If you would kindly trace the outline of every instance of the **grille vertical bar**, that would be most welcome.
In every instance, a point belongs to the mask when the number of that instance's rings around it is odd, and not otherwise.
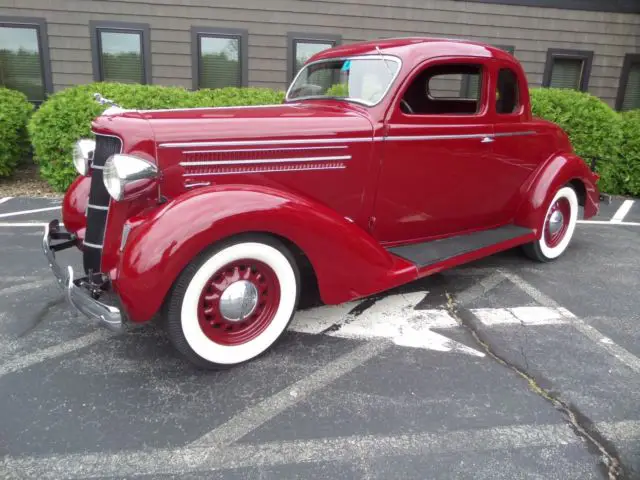
[[[92,164],[97,167],[92,169],[89,199],[89,204],[99,207],[109,207],[110,197],[103,183],[103,167],[107,159],[112,155],[121,152],[122,142],[116,137],[101,135],[96,135],[96,147]],[[89,206],[87,210],[87,219],[83,260],[84,269],[87,274],[100,272],[101,267],[102,247],[104,239],[108,210],[93,208]]]

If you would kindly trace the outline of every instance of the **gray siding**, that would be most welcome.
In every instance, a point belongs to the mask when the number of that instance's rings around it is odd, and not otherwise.
[[[286,87],[287,31],[341,34],[344,43],[393,36],[422,35],[470,39],[500,45],[513,45],[533,87],[542,84],[547,48],[593,50],[595,55],[588,90],[614,105],[625,53],[640,53],[640,14],[629,14],[518,6],[451,0],[260,0],[180,0],[3,0],[0,15],[42,17],[47,19],[54,90],[92,81],[89,20],[109,20],[148,23],[151,29],[152,83],[192,87],[190,29],[193,25],[249,29],[249,85],[282,88]]]

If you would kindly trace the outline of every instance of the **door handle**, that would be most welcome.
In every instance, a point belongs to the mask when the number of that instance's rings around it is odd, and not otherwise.
[[[486,136],[482,138],[481,143],[485,144],[488,143],[493,143],[495,141],[493,137]]]

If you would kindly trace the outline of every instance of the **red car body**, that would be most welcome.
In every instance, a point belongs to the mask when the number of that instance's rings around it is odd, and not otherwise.
[[[554,124],[532,117],[525,73],[513,57],[497,48],[466,42],[432,39],[399,39],[340,46],[315,55],[310,63],[332,58],[385,54],[401,60],[400,70],[385,96],[375,105],[367,106],[338,99],[309,99],[268,106],[120,112],[101,116],[91,125],[96,136],[115,136],[122,142],[122,152],[143,158],[156,165],[160,177],[121,201],[110,201],[99,262],[130,321],[145,322],[158,312],[180,273],[203,249],[239,233],[258,232],[272,235],[306,257],[313,268],[322,300],[332,305],[372,294],[542,237],[549,203],[558,189],[567,184],[575,189],[587,219],[598,212],[597,175],[575,154],[565,133]],[[482,66],[481,105],[476,114],[408,115],[399,106],[413,78],[430,65],[458,64],[470,60]],[[521,227],[520,234],[426,264],[415,263],[396,253],[398,247],[458,237],[509,225]],[[63,200],[63,223],[83,248],[91,177],[80,177],[74,182]],[[508,114],[496,113],[497,76],[502,68],[516,73],[519,96],[517,110]]]

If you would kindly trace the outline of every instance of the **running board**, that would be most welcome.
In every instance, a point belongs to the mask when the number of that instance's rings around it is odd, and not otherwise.
[[[532,230],[514,225],[507,225],[498,228],[470,233],[442,239],[419,243],[387,248],[390,253],[403,258],[413,263],[420,269],[464,255],[469,261],[531,241],[535,238]],[[454,263],[465,263],[462,261]]]

